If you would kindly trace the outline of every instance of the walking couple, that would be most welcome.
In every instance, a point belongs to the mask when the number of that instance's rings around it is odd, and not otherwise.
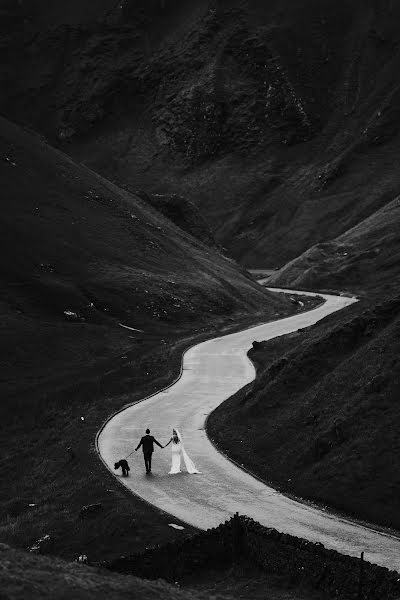
[[[181,459],[183,459],[187,472],[191,474],[201,473],[197,469],[185,450],[180,433],[177,429],[173,429],[172,436],[168,443],[163,446],[150,434],[150,429],[146,429],[146,435],[142,437],[138,445],[135,450],[136,451],[142,446],[146,471],[146,474],[151,473],[152,454],[154,450],[154,444],[158,445],[160,448],[164,448],[171,444],[172,455],[171,468],[168,474],[176,474],[181,472]]]

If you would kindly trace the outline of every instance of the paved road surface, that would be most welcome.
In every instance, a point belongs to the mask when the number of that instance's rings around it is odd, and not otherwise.
[[[251,517],[266,526],[319,543],[344,553],[357,556],[364,550],[366,560],[400,571],[400,539],[362,526],[290,499],[252,477],[229,461],[213,447],[204,430],[204,423],[208,414],[227,398],[255,378],[255,371],[246,354],[253,341],[261,341],[285,334],[310,325],[331,313],[344,308],[356,300],[351,298],[321,294],[326,302],[314,310],[202,343],[187,351],[184,356],[182,376],[174,386],[142,402],[132,405],[109,420],[98,436],[98,448],[102,459],[114,474],[113,463],[132,452],[147,426],[162,444],[169,440],[172,427],[176,426],[182,434],[187,451],[200,471],[200,475],[179,474],[172,476],[168,475],[171,457],[170,446],[163,451],[157,447],[153,456],[153,475],[145,476],[141,450],[130,457],[131,473],[129,478],[121,478],[122,482],[136,494],[178,518],[199,528],[205,529],[215,526],[229,518],[237,511]]]

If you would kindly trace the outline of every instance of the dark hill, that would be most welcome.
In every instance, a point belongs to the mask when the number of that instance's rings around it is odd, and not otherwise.
[[[34,381],[39,384],[43,377],[58,375],[60,368],[66,373],[84,363],[89,366],[104,356],[120,352],[131,341],[118,324],[122,323],[136,329],[129,335],[144,338],[174,336],[195,320],[204,327],[215,315],[264,309],[269,305],[273,314],[278,302],[238,272],[232,262],[211,251],[165,219],[137,197],[123,191],[52,149],[41,140],[2,120],[0,124],[0,166],[2,185],[2,201],[0,275],[3,292],[1,352],[8,364],[7,377],[2,379],[2,392],[12,387],[13,393]]]
[[[400,200],[397,198],[334,240],[313,246],[303,254],[286,265],[278,272],[273,274],[269,281],[270,285],[316,289],[333,288],[342,290],[346,289],[358,292],[365,290],[380,289],[386,295],[391,288],[399,287],[400,245]]]
[[[182,195],[197,204],[215,231],[218,241],[249,266],[281,266],[317,243],[335,239],[392,201],[400,192],[400,178],[397,166],[399,139],[398,82],[399,34],[395,25],[400,15],[400,6],[387,0],[354,1],[334,0],[233,1],[127,0],[120,4],[80,2],[50,10],[48,2],[35,3],[35,13],[25,14],[24,33],[18,21],[9,21],[10,37],[3,36],[2,51],[7,58],[0,70],[3,93],[0,106],[3,113],[38,130],[101,173],[134,190]],[[15,9],[16,3],[7,2],[9,12]],[[18,10],[29,12],[24,3]]]
[[[398,447],[400,435],[399,393],[400,389],[399,333],[400,329],[400,298],[397,294],[389,300],[372,303],[365,300],[347,309],[343,315],[334,315],[306,330],[256,345],[248,354],[257,366],[257,380],[218,408],[209,419],[209,433],[233,458],[282,490],[312,500],[374,523],[400,529],[398,502],[400,490],[400,468]]]

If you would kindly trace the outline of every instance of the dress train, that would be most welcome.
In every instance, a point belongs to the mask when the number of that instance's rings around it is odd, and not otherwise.
[[[187,453],[183,447],[181,442],[177,443],[179,444],[172,443],[172,459],[171,468],[168,474],[176,474],[181,472],[181,459],[183,458],[186,469],[188,473],[193,474],[198,474],[200,473],[193,462],[190,458]]]

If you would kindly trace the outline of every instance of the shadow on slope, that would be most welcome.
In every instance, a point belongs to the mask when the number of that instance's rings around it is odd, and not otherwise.
[[[159,212],[169,219],[179,227],[201,241],[205,244],[218,249],[211,230],[208,226],[199,209],[190,201],[176,194],[151,194],[141,191],[137,191],[136,195],[143,199]]]

